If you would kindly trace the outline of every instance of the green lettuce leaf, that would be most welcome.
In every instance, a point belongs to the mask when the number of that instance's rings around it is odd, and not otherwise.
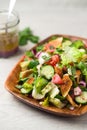
[[[81,59],[83,55],[83,53],[78,49],[74,47],[68,47],[70,46],[66,47],[64,50],[64,53],[62,54],[61,55],[62,64],[65,65],[66,65],[72,62],[79,62]]]

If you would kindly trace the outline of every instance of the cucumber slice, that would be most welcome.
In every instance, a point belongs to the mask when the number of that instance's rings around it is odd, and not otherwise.
[[[26,94],[30,93],[31,90],[29,89],[22,88],[21,91],[22,94]]]
[[[54,98],[50,98],[49,101],[55,106],[59,108],[62,108],[66,105],[59,100],[61,99]]]
[[[21,93],[23,94],[27,94],[31,92],[33,88],[33,86],[32,85],[27,83],[26,81],[22,86],[24,87],[22,88],[21,89]]]
[[[87,91],[83,91],[81,95],[76,97],[75,96],[75,101],[80,104],[86,104],[87,102]]]
[[[54,69],[51,65],[47,65],[42,67],[40,72],[41,76],[43,76],[47,79],[49,80],[53,77],[54,73]]]

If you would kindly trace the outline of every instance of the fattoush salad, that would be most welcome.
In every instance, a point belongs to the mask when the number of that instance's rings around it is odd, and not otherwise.
[[[54,106],[61,109],[63,108],[67,108],[71,110],[73,110],[78,107],[80,107],[87,104],[87,46],[85,42],[81,40],[72,40],[68,38],[59,36],[53,36],[43,44],[38,46],[30,51],[26,51],[26,52],[23,59],[20,64],[21,69],[17,83],[16,88],[19,89],[20,93],[25,95],[38,101],[39,104],[45,107],[46,106],[47,107]]]

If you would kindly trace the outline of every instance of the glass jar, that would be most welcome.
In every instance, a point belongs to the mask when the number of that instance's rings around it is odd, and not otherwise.
[[[5,58],[11,56],[17,52],[18,50],[18,30],[19,32],[18,26],[20,21],[17,13],[16,12],[12,12],[10,17],[8,20],[8,11],[6,10],[2,11],[0,11],[0,57],[4,57]]]

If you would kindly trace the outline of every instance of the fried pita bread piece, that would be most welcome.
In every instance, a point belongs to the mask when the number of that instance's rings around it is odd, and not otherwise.
[[[61,37],[58,38],[54,40],[49,41],[48,43],[44,45],[44,50],[48,52],[54,52],[54,50],[58,47],[62,46],[62,42],[63,38]]]
[[[79,105],[77,105],[69,94],[68,94],[66,98],[73,107],[79,107]]]
[[[63,37],[60,37],[54,40],[52,40],[48,43],[51,45],[55,47],[56,48],[60,46],[62,46]]]
[[[25,78],[29,76],[33,71],[34,70],[29,69],[31,70],[26,70],[21,72],[20,75],[21,78]]]
[[[32,77],[28,79],[27,82],[27,83],[32,84],[34,82],[34,78]]]
[[[62,78],[63,82],[63,83],[60,87],[61,92],[63,97],[66,97],[68,94],[71,88],[72,84],[72,80],[70,79],[68,74],[64,74],[66,75],[63,75],[63,80]]]
[[[56,73],[62,77],[63,75],[62,69],[56,66],[55,65],[54,69]]]
[[[76,75],[75,76],[77,79],[77,83],[79,83],[80,75],[81,75],[81,71],[80,70],[76,70]]]

